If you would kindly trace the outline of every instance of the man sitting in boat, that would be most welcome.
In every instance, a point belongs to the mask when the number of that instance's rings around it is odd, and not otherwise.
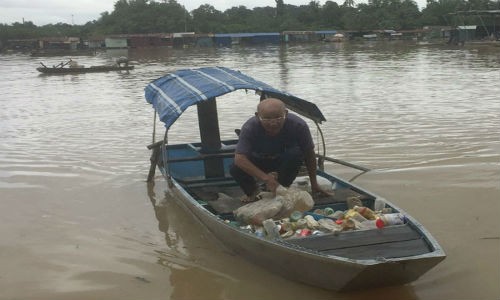
[[[116,59],[116,63],[118,67],[128,67],[129,63],[129,61],[127,57],[122,56]]]
[[[280,99],[268,98],[260,102],[255,116],[246,121],[241,130],[235,152],[234,164],[230,170],[231,174],[241,187],[245,194],[241,201],[246,202],[256,201],[255,197],[259,192],[256,179],[265,183],[268,190],[274,193],[279,185],[289,187],[297,177],[300,167],[304,161],[307,168],[313,195],[331,195],[322,189],[318,184],[316,176],[316,162],[312,137],[307,123],[296,115],[288,113],[284,103]]]
[[[78,64],[78,62],[70,59],[68,62],[69,68],[82,68],[85,66]]]

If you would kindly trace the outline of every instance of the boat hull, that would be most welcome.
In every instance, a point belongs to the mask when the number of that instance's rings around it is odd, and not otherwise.
[[[326,255],[290,244],[283,240],[271,240],[259,237],[252,233],[246,233],[230,225],[206,210],[187,193],[182,186],[174,181],[174,186],[172,190],[182,206],[196,218],[212,235],[233,252],[250,261],[286,278],[306,284],[336,291],[345,291],[394,285],[402,285],[413,281],[417,279],[445,258],[444,253],[438,249],[434,253],[406,258],[390,259],[375,259],[362,260],[348,259],[331,255]]]
[[[206,68],[179,70],[151,82],[145,89],[146,100],[152,104],[167,129],[164,140],[147,146],[152,152],[148,181],[154,180],[154,173],[157,166],[167,179],[171,192],[202,226],[226,247],[250,261],[287,278],[310,285],[332,290],[343,291],[409,283],[415,280],[446,257],[439,245],[419,222],[392,203],[338,176],[324,172],[324,160],[339,163],[365,172],[369,169],[328,157],[325,150],[318,158],[317,182],[323,184],[322,188],[333,192],[321,197],[313,197],[314,206],[308,205],[305,213],[319,220],[317,226],[307,215],[302,221],[310,220],[305,230],[303,222],[290,222],[280,217],[290,215],[285,203],[281,201],[283,211],[273,215],[271,209],[251,207],[253,211],[244,217],[233,212],[244,205],[239,199],[245,195],[237,183],[230,175],[238,140],[221,140],[217,113],[216,98],[238,89],[255,90],[260,100],[271,97],[281,100],[286,107],[316,123],[322,142],[317,144],[325,146],[322,132],[318,125],[326,119],[315,104],[276,89],[237,71],[221,67],[204,67]],[[197,106],[200,140],[182,144],[168,144],[168,130],[187,107]],[[406,217],[399,224],[385,225],[380,229],[360,215],[355,218],[355,205],[372,209],[382,218],[385,214],[396,213]],[[266,236],[261,225],[262,219],[275,218],[274,222],[283,224],[282,236],[271,233]],[[339,220],[325,213],[326,208],[348,214],[347,218]],[[295,181],[295,187],[304,190],[310,190],[312,186]],[[375,222],[373,214],[369,219]],[[280,205],[279,200],[273,204]]]
[[[115,66],[98,66],[94,67],[89,67],[67,68],[59,68],[41,67],[37,68],[38,71],[45,74],[70,74],[91,73],[99,72],[122,71],[129,71],[134,69],[134,66],[125,66],[121,67]]]

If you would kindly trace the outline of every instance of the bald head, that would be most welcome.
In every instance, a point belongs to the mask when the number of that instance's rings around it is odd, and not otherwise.
[[[281,116],[285,114],[286,110],[285,104],[280,100],[275,98],[268,98],[263,100],[259,103],[257,107],[257,111],[258,115],[266,118],[273,117],[277,117]]]
[[[280,132],[284,125],[287,112],[286,108],[284,104],[281,100],[273,98],[268,98],[260,102],[257,108],[257,114],[261,124],[265,131],[267,135],[271,136],[275,136]]]

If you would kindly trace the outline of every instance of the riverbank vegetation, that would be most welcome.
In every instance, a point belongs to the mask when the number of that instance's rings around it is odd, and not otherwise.
[[[416,2],[411,0],[371,0],[367,3],[356,4],[354,0],[344,0],[342,4],[332,1],[326,1],[322,6],[317,0],[298,6],[287,4],[282,0],[275,0],[275,5],[250,9],[240,6],[221,11],[209,4],[204,4],[189,12],[175,0],[164,0],[160,2],[145,0],[117,0],[113,12],[103,12],[98,19],[82,25],[73,25],[61,23],[36,26],[30,21],[22,23],[0,24],[0,40],[68,36],[75,36],[83,38],[115,34],[156,33],[163,32],[227,33],[244,32],[279,32],[290,30],[373,30],[381,29],[406,30],[421,28],[425,26],[452,26],[449,14],[458,11],[500,9],[500,1],[482,0],[427,0],[427,6],[420,10]]]

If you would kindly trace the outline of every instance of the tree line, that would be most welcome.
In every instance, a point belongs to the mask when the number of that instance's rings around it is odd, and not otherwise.
[[[236,6],[221,12],[209,4],[204,4],[189,12],[175,0],[164,0],[160,2],[147,0],[117,0],[113,12],[103,12],[98,19],[82,25],[73,25],[61,23],[36,26],[31,21],[11,24],[0,24],[0,39],[4,41],[8,39],[23,39],[43,37],[74,36],[85,38],[116,34],[166,33],[179,32],[217,33],[258,32],[280,32],[290,30],[302,31],[307,30],[376,30],[380,29],[407,30],[430,26],[450,26],[453,21],[450,14],[459,11],[500,9],[500,1],[484,0],[428,0],[425,8],[419,10],[417,3],[412,0],[370,0],[366,3],[356,4],[354,0],[346,0],[340,5],[333,1],[327,1],[322,5],[317,1],[311,1],[307,4],[298,6],[287,4],[282,0],[275,0],[275,5],[250,9],[243,6]],[[460,22],[467,22],[463,17]],[[464,18],[475,18],[471,16]]]

